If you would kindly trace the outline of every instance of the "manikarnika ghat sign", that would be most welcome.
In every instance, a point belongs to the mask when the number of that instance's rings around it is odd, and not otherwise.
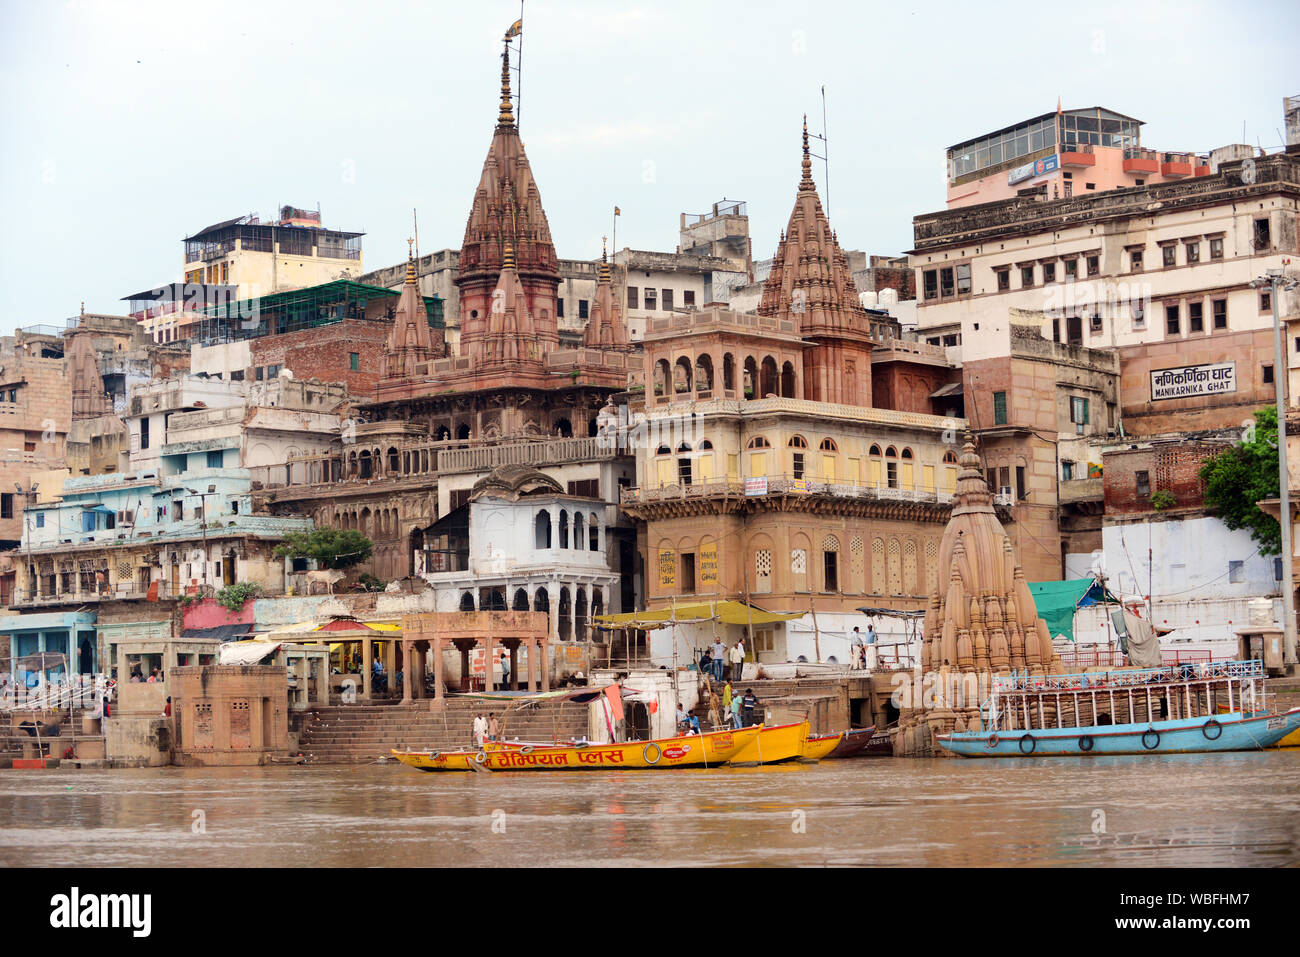
[[[1197,365],[1151,371],[1151,400],[1159,400],[1237,392],[1235,376],[1235,362],[1222,363]]]

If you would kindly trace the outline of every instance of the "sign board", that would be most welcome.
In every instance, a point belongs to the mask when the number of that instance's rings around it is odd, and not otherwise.
[[[792,479],[790,483],[789,492],[804,493],[808,493],[809,489],[807,479]]]
[[[718,581],[718,547],[716,542],[701,543],[700,549],[701,577],[701,585],[716,585]]]
[[[1059,154],[1053,154],[1011,170],[1008,175],[1008,185],[1013,185],[1022,181],[1059,169]]]
[[[1160,400],[1232,393],[1237,391],[1235,376],[1235,362],[1227,362],[1154,370],[1150,372],[1151,400]]]
[[[661,587],[675,587],[676,555],[672,550],[660,550],[658,563],[659,569],[659,583]]]
[[[766,477],[752,478],[745,479],[745,496],[762,496],[768,494],[768,483]]]

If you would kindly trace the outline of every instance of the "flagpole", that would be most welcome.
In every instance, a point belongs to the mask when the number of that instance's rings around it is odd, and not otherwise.
[[[516,124],[521,129],[522,109],[522,25],[524,0],[520,0],[520,19],[519,17],[520,28],[518,36],[518,41],[517,72],[518,76],[516,85],[517,93]]]

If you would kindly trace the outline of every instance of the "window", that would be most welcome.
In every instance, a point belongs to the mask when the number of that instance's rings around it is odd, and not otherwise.
[[[695,560],[696,555],[692,552],[681,554],[681,588],[683,593],[694,593],[696,589]]]
[[[824,563],[824,573],[825,591],[832,592],[838,591],[838,551],[823,551]]]
[[[1204,330],[1203,319],[1203,303],[1199,302],[1191,302],[1188,307],[1189,311],[1189,332],[1201,332]]]
[[[1010,269],[1003,268],[995,270],[996,280],[996,287],[998,291],[1008,291],[1010,287]]]
[[[1172,244],[1162,246],[1162,259],[1164,267],[1172,267],[1176,265],[1176,246]]]
[[[1200,255],[1199,251],[1200,247],[1199,243],[1187,243],[1185,249],[1186,262],[1189,264],[1197,263],[1200,259]]]
[[[1269,364],[1262,364],[1262,370],[1263,376],[1262,381],[1266,384],[1274,383],[1273,366],[1270,362]]]
[[[1271,289],[1260,289],[1259,311],[1267,313],[1272,311],[1271,302]]]
[[[557,318],[565,318],[565,309],[564,300],[561,298],[557,298]]]
[[[926,270],[923,274],[923,283],[924,297],[927,301],[938,297],[937,270]]]
[[[1078,273],[1077,266],[1078,264],[1076,259],[1071,258],[1064,260],[1064,276],[1067,281],[1073,281],[1077,279]]]
[[[1042,264],[1043,272],[1043,279],[1044,283],[1054,282],[1056,278],[1056,264],[1052,262]]]
[[[638,288],[629,286],[627,290],[627,305],[629,309],[634,309],[638,308]]]
[[[1070,481],[1074,479],[1074,468],[1075,464],[1073,461],[1063,460],[1061,464],[1062,470],[1061,475],[1062,481]]]
[[[940,294],[941,298],[946,298],[951,297],[954,293],[954,271],[952,267],[945,267],[940,270]]]
[[[35,527],[39,528],[43,528],[45,524],[45,512],[36,512]]]
[[[1165,306],[1167,335],[1180,335],[1180,307],[1176,304],[1171,304]]]
[[[1017,500],[1023,500],[1027,498],[1026,471],[1025,466],[1016,466],[1016,488]]]
[[[1145,329],[1145,314],[1142,302],[1136,300],[1130,303],[1130,308],[1134,326],[1137,329]]]
[[[1222,237],[1213,237],[1209,241],[1210,260],[1223,259],[1223,241]]]
[[[1257,251],[1270,248],[1271,244],[1271,237],[1270,224],[1268,218],[1262,218],[1254,220],[1254,226],[1253,235],[1254,246]]]
[[[792,470],[793,478],[798,479],[804,478],[804,454],[801,452],[796,452],[792,454]]]
[[[1086,270],[1089,277],[1097,276],[1099,273],[1099,256],[1094,255],[1086,257]]]
[[[1143,269],[1143,250],[1130,250],[1130,268],[1131,272],[1141,272]]]
[[[578,299],[578,319],[587,319],[589,316],[589,301],[584,299]]]
[[[993,394],[994,419],[994,425],[1005,425],[1007,422],[1006,391],[1000,391]]]
[[[1085,397],[1072,396],[1070,400],[1071,404],[1070,417],[1070,421],[1077,425],[1076,432],[1082,434],[1084,425],[1089,424],[1089,399]]]
[[[140,445],[140,449],[148,449],[150,440],[150,419],[146,417],[141,418]]]
[[[13,501],[13,493],[0,493],[0,518],[5,519],[12,519],[14,516]]]
[[[264,367],[257,367],[255,370],[255,381],[261,381],[264,379],[264,375],[265,371]]]
[[[1243,583],[1245,580],[1244,565],[1244,561],[1236,560],[1231,560],[1228,562],[1229,572],[1229,579],[1230,583]]]
[[[223,451],[219,450],[207,451],[206,460],[206,466],[209,468],[221,468],[223,464]]]
[[[657,295],[656,290],[647,287],[644,291],[644,309],[648,311],[654,311],[657,307]]]
[[[349,366],[351,371],[359,371],[359,360],[360,358],[359,353],[353,352],[349,354]]]
[[[683,293],[683,305],[687,307],[694,307],[696,303],[695,300],[695,290],[685,290]]]
[[[282,364],[274,364],[266,366],[266,377],[268,380],[273,379],[279,375],[282,369]]]
[[[671,289],[662,289],[662,309],[665,311],[670,311],[673,309],[674,301],[674,291]]]
[[[1034,268],[1031,266],[1025,266],[1020,269],[1022,288],[1029,288],[1034,286]]]
[[[684,456],[677,459],[679,485],[692,485],[692,462],[690,456]]]
[[[971,289],[971,271],[969,263],[956,266],[957,286],[957,295],[966,295],[970,293]]]
[[[1150,485],[1149,472],[1145,470],[1139,470],[1135,472],[1136,486],[1136,493],[1138,498],[1149,498],[1151,493]]]

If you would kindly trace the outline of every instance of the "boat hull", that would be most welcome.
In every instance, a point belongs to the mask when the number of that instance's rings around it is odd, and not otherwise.
[[[837,759],[855,757],[865,753],[871,741],[875,730],[873,726],[866,728],[846,731],[842,739],[835,749],[826,757],[829,759]]]
[[[466,771],[480,768],[491,771],[524,770],[599,770],[654,769],[720,765],[757,738],[763,727],[723,731],[655,740],[578,747],[559,745],[520,746],[490,743],[478,751],[468,750],[433,752],[392,751],[393,755],[404,764],[422,771]]]
[[[796,759],[802,755],[804,745],[810,730],[810,725],[808,721],[800,723],[761,728],[760,734],[734,753],[727,763],[734,765],[770,764]]]
[[[1020,757],[1172,754],[1253,750],[1270,747],[1300,727],[1300,707],[1281,714],[1225,713],[1212,718],[1202,717],[1129,724],[997,732],[959,732],[938,737],[939,744],[948,751],[964,757]]]
[[[845,736],[844,732],[834,734],[817,736],[809,736],[805,741],[800,760],[808,762],[815,762],[829,757],[834,750],[841,744]]]

